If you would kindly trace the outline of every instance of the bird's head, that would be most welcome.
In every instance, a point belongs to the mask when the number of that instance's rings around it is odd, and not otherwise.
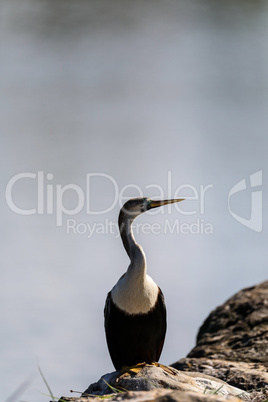
[[[121,210],[126,214],[132,217],[133,219],[142,213],[147,211],[153,208],[159,207],[164,205],[179,202],[185,199],[180,199],[158,200],[153,200],[149,198],[145,197],[141,197],[139,198],[134,198],[127,201],[123,206]]]

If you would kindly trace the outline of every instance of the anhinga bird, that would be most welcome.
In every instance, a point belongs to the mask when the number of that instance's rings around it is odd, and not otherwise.
[[[183,199],[176,199],[157,201],[152,200],[148,198],[137,198],[129,200],[125,203],[120,211],[118,223],[123,244],[130,259],[130,264],[126,272],[118,281],[107,296],[104,313],[105,317],[105,329],[107,342],[110,355],[116,370],[120,370],[125,366],[133,366],[139,363],[145,362],[147,363],[158,362],[163,346],[166,330],[166,308],[163,294],[161,290],[146,272],[146,260],[144,252],[141,246],[137,244],[134,238],[131,226],[135,218],[142,213],[156,207],[181,201]]]

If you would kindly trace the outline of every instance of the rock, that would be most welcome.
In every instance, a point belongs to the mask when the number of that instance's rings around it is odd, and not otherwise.
[[[205,394],[198,394],[194,392],[174,391],[166,389],[156,389],[152,391],[131,391],[109,397],[107,401],[113,402],[117,402],[130,400],[138,402],[147,402],[151,401],[158,402],[222,402],[226,401],[235,402],[241,402],[241,399],[237,398],[233,396],[225,396]],[[67,398],[61,399],[61,401],[72,402],[100,402],[104,400],[98,397],[82,397],[80,398]]]
[[[158,398],[168,394],[168,393],[172,393],[172,390],[160,389],[156,389],[152,391],[132,391],[121,393],[119,393],[112,395],[111,394],[107,396],[108,401],[118,401],[130,400],[142,402],[143,401],[148,401],[157,400]],[[73,402],[99,402],[104,400],[100,397],[94,396],[91,397],[82,396],[78,398],[72,398],[64,397],[60,398],[60,401]]]
[[[252,363],[234,362],[230,361],[205,358],[184,358],[171,365],[179,370],[186,371],[196,371],[204,373],[208,375],[216,377],[224,381],[233,386],[238,387],[246,391],[259,389],[268,387],[268,377],[267,366],[259,363]]]
[[[188,371],[198,371],[221,379],[229,384],[247,391],[254,390],[254,398],[268,399],[268,281],[259,285],[242,290],[236,294],[223,304],[215,309],[204,322],[199,331],[196,345],[186,358],[181,359],[170,366],[179,370]]]
[[[233,400],[234,402],[241,401],[237,396],[246,398],[247,394],[240,389],[231,386],[220,380],[204,374],[187,372],[183,373],[173,368],[161,365],[155,365],[141,364],[138,369],[133,368],[123,373],[117,371],[105,375],[96,383],[90,385],[80,398],[68,398],[62,397],[61,401],[72,401],[79,402],[92,401],[92,397],[106,395],[117,392],[117,394],[108,399],[111,401],[119,401],[127,399],[132,399],[138,401],[175,401],[179,400],[192,401],[214,401]],[[172,392],[176,390],[180,392]],[[97,397],[96,400],[101,400]]]
[[[155,365],[141,364],[138,369],[134,368],[122,373],[118,371],[103,376],[98,382],[91,385],[89,387],[82,396],[91,395],[107,395],[115,390],[113,389],[125,391],[154,391],[162,389],[170,390],[177,390],[191,392],[197,392],[200,394],[208,394],[211,392],[215,392],[219,396],[235,396],[243,394],[243,390],[230,386],[222,381],[207,375],[198,373],[181,372],[173,368],[161,365]]]
[[[259,285],[242,290],[236,294],[223,304],[215,309],[204,322],[199,331],[197,338],[197,344],[188,355],[188,357],[194,358],[207,357],[205,358],[228,360],[236,362],[258,362],[263,363],[268,369],[268,281]]]
[[[109,397],[107,401],[114,402],[118,402],[123,401],[130,400],[138,402],[147,402],[151,401],[158,402],[223,402],[227,400],[231,402],[241,402],[241,399],[232,396],[228,396],[224,397],[219,395],[199,394],[192,392],[175,391],[164,389],[156,389],[152,391],[131,391]],[[81,397],[79,398],[67,398],[61,399],[61,401],[72,402],[100,402],[104,400],[98,397]]]
[[[166,393],[166,394],[155,399],[153,400],[156,402],[222,402],[228,400],[228,401],[237,402],[241,402],[241,399],[231,396],[226,396],[224,397],[219,395],[199,394],[192,392],[174,391],[170,393]]]

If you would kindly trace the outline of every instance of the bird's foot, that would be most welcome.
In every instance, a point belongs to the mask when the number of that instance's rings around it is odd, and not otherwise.
[[[162,369],[170,374],[174,374],[176,373],[175,369],[171,368],[173,367],[166,366],[160,363],[156,362],[152,362],[151,365],[155,365],[154,366],[162,368]]]
[[[126,366],[121,369],[117,378],[121,378],[127,375],[128,374],[136,374],[140,372],[142,368],[146,366],[146,364],[144,361],[143,363],[139,363],[133,366]]]
[[[157,362],[148,363],[144,362],[140,363],[139,363],[133,366],[126,366],[124,367],[120,370],[117,378],[119,379],[120,378],[125,377],[130,374],[137,374],[141,371],[143,367],[148,366],[153,366],[162,368],[165,371],[170,374],[175,374],[176,370],[170,367],[169,367]]]

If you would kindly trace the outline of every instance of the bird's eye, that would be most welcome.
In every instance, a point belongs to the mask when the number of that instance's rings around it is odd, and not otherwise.
[[[145,201],[144,199],[143,210],[143,211],[147,211],[147,210],[151,209],[151,200],[146,199]]]

